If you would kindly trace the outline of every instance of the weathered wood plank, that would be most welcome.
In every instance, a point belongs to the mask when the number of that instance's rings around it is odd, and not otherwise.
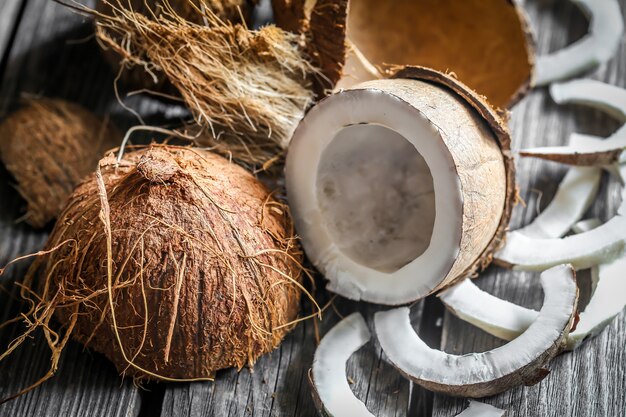
[[[316,342],[313,320],[309,320],[297,326],[277,350],[259,360],[252,373],[247,368],[238,373],[234,371],[219,372],[215,382],[173,386],[167,387],[163,403],[162,417],[190,417],[212,415],[229,416],[290,416],[307,417],[316,415],[307,376],[307,372],[312,363]],[[355,354],[348,363],[347,374],[354,381],[352,387],[357,397],[364,401],[374,415],[389,416],[406,416],[409,405],[409,384],[384,360],[378,342],[373,338],[371,342]],[[378,309],[370,305],[362,305],[343,300],[335,302],[337,310],[344,316],[354,311],[360,311],[371,325],[373,313]],[[338,314],[328,309],[319,327],[322,337],[339,319]],[[422,302],[413,308],[413,319],[416,324],[421,322]]]
[[[626,364],[623,347],[626,340],[626,319],[623,314],[598,337],[574,352],[561,355],[550,364],[551,374],[537,386],[519,388],[484,401],[508,410],[510,416],[598,416],[623,415],[626,405],[623,393],[626,386]],[[604,136],[615,130],[617,124],[602,114],[580,107],[561,107],[553,103],[544,89],[534,92],[514,109],[511,123],[514,136],[514,146],[518,148],[531,146],[564,144],[570,133],[575,131]],[[569,2],[562,1],[546,3],[527,0],[525,4],[538,35],[538,49],[542,53],[559,48],[581,36],[586,26],[585,21]],[[566,169],[556,164],[527,159],[518,162],[518,182],[527,205],[516,209],[512,223],[512,228],[527,224],[536,216],[538,207],[545,206],[552,198],[559,180]],[[480,287],[500,297],[528,307],[540,308],[543,296],[536,274],[512,272],[497,268],[491,268],[476,281]],[[457,354],[483,351],[502,345],[500,341],[446,313],[442,343],[443,350]],[[606,179],[599,198],[589,214],[606,219],[613,214],[619,201],[618,186],[615,181]],[[622,42],[619,54],[605,67],[587,76],[621,86],[626,85],[626,75],[623,64],[626,51]],[[436,417],[453,416],[467,406],[465,400],[436,395],[433,413]],[[621,1],[622,9],[626,11],[626,1]]]
[[[25,0],[6,0],[0,4],[0,76],[5,60],[7,51],[9,50],[11,37],[19,21],[19,13]]]
[[[4,116],[8,110],[16,106],[23,93],[64,98],[81,104],[101,114],[116,107],[112,85],[113,75],[101,57],[94,39],[90,37],[93,32],[91,23],[56,3],[46,0],[28,0],[10,51],[0,87],[0,115]],[[80,345],[71,343],[66,350],[55,378],[37,389],[0,407],[0,415],[27,415],[48,416],[71,415],[108,416],[135,416],[139,414],[140,399],[139,392],[130,381],[122,381],[111,364],[102,357],[84,350]],[[24,204],[15,190],[11,176],[2,168],[0,172],[0,266],[17,256],[38,251],[43,245],[48,231],[35,231],[17,220],[23,214]],[[0,364],[0,399],[12,394],[38,380],[49,368],[49,355],[43,336],[38,335]],[[13,282],[23,276],[28,261],[7,271],[1,282],[3,286],[0,292],[0,322],[17,315],[23,306]],[[0,28],[10,24],[9,11],[16,17],[17,0],[0,3]],[[10,326],[0,331],[0,351],[4,349],[20,332],[20,326]],[[0,46],[4,42],[5,36],[0,33]]]

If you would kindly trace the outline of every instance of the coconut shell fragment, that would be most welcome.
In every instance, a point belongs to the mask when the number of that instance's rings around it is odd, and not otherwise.
[[[287,211],[258,180],[242,168],[208,151],[157,145],[127,153],[118,166],[112,155],[102,160],[98,171],[87,178],[71,196],[50,237],[46,248],[57,248],[35,262],[31,270],[40,273],[39,296],[64,327],[72,329],[72,337],[109,358],[121,373],[140,379],[173,380],[211,379],[218,369],[253,365],[259,356],[274,349],[289,329],[299,310],[301,253],[293,236]]]
[[[453,72],[460,80],[480,94],[485,96],[494,105],[501,108],[509,107],[523,97],[530,87],[534,60],[534,47],[527,20],[521,8],[510,0],[420,0],[383,1],[371,0],[350,0],[347,11],[346,32],[347,44],[342,36],[335,36],[335,46],[326,49],[334,50],[343,49],[345,57],[337,60],[339,66],[346,62],[340,84],[343,88],[373,79],[371,71],[363,71],[362,59],[383,71],[391,66],[418,65],[432,68],[444,72]],[[300,31],[307,30],[311,19],[311,12],[319,1],[293,0],[273,0],[277,24],[289,30],[299,26]]]
[[[110,123],[103,121],[78,105],[55,99],[34,99],[26,102],[23,107],[10,115],[0,124],[0,155],[4,164],[16,179],[18,191],[27,202],[28,206],[24,220],[35,227],[44,227],[60,213],[73,189],[83,178],[94,170],[98,161],[108,149],[119,145],[121,138]]]

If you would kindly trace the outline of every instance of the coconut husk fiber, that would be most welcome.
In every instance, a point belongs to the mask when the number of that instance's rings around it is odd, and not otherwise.
[[[250,23],[252,12],[256,1],[252,0],[159,0],[147,2],[143,0],[99,0],[96,5],[96,11],[106,15],[111,15],[116,7],[134,11],[142,14],[147,17],[156,19],[163,13],[174,13],[197,24],[203,24],[202,13],[198,13],[198,9],[206,9],[211,11],[220,19],[237,23]],[[137,90],[145,90],[168,95],[177,95],[176,89],[167,81],[167,77],[157,71],[149,75],[144,68],[137,66],[129,66],[121,70],[125,56],[114,49],[109,48],[102,44],[105,58],[114,71],[120,75],[120,79],[123,85],[130,89]]]
[[[39,274],[38,296],[33,303],[32,323],[46,323],[53,314],[72,338],[103,354],[113,362],[120,373],[141,380],[188,380],[211,379],[220,368],[252,366],[259,356],[274,349],[290,329],[299,309],[302,253],[294,237],[288,211],[255,177],[239,166],[208,151],[190,148],[154,145],[128,152],[118,164],[112,154],[101,161],[99,170],[83,181],[70,198],[46,245],[46,254],[36,259],[23,286],[31,289],[34,275]],[[58,345],[51,343],[53,353]]]
[[[242,25],[223,21],[209,11],[201,12],[205,23],[198,25],[173,13],[163,13],[155,20],[141,14],[118,8],[110,15],[97,14],[97,33],[100,41],[124,55],[127,63],[164,73],[176,88],[194,116],[195,122],[210,134],[210,140],[203,146],[216,146],[222,150],[227,143],[230,156],[249,165],[260,165],[284,151],[298,122],[314,98],[311,76],[316,71],[305,54],[301,36],[272,26],[253,31]]]
[[[100,119],[78,105],[55,99],[33,99],[25,102],[23,107],[10,115],[0,124],[0,157],[17,182],[17,189],[27,203],[27,212],[23,218],[26,222],[35,227],[43,227],[56,217],[62,210],[67,199],[75,187],[85,176],[93,171],[106,150],[119,145],[122,138],[109,122]]]

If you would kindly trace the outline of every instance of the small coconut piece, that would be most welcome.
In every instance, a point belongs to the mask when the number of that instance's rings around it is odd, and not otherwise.
[[[248,0],[159,0],[147,2],[143,0],[99,0],[96,4],[96,11],[103,14],[111,15],[113,8],[123,8],[140,13],[149,18],[156,18],[164,13],[175,13],[182,18],[198,24],[203,24],[202,13],[198,13],[198,9],[203,10],[209,10],[221,19],[226,21],[241,22],[242,17],[248,22],[253,6],[252,2]],[[115,72],[121,74],[121,80],[128,87],[137,90],[146,90],[158,93],[177,94],[175,88],[167,81],[167,77],[156,68],[152,67],[147,69],[140,66],[129,65],[120,73],[120,67],[126,65],[124,52],[118,49],[110,48],[105,44],[101,43],[105,58]]]
[[[527,157],[533,157],[572,165],[585,166],[600,166],[609,165],[620,162],[623,157],[624,150],[626,149],[626,135],[619,137],[612,137],[603,141],[590,143],[585,141],[574,145],[565,146],[543,147],[524,149],[520,151],[520,155]]]
[[[371,335],[363,316],[358,313],[353,313],[334,326],[323,338],[316,350],[313,363],[311,380],[313,397],[320,414],[324,416],[347,417],[354,416],[373,417],[373,414],[368,411],[364,403],[357,398],[352,391],[346,377],[346,363],[352,355],[370,340]]]
[[[571,0],[590,20],[588,35],[571,45],[552,54],[537,57],[536,70],[534,84],[538,86],[546,85],[556,81],[572,77],[606,62],[612,58],[617,51],[624,29],[623,20],[618,0]]]
[[[509,151],[510,137],[497,114],[468,88],[444,74],[424,68],[411,68],[397,74],[397,78],[364,83],[326,98],[310,111],[296,130],[286,161],[286,186],[297,229],[309,258],[329,281],[328,289],[349,298],[384,304],[398,305],[415,300],[473,273],[488,264],[507,226],[514,199],[514,169]]]
[[[578,292],[572,267],[561,265],[542,273],[541,281],[544,292],[544,304],[537,318],[522,335],[505,345],[487,352],[462,355],[452,355],[429,347],[421,340],[412,327],[409,318],[409,308],[404,307],[375,314],[375,329],[382,348],[391,363],[403,374],[416,383],[430,390],[450,395],[477,398],[496,394],[520,385],[531,385],[540,381],[549,372],[544,368],[550,360],[561,351],[565,338],[574,322],[578,297]]]
[[[221,368],[252,366],[259,356],[274,349],[289,329],[299,309],[301,266],[301,252],[293,235],[287,211],[256,178],[239,166],[205,150],[157,145],[127,153],[119,164],[112,155],[101,161],[99,170],[83,181],[70,198],[47,243],[45,255],[35,261],[23,286],[29,287],[36,272],[40,274],[40,284],[30,329],[48,325],[53,314],[72,337],[109,358],[121,373],[135,378],[167,381],[209,379]],[[51,349],[59,355],[58,340],[51,338]]]
[[[556,83],[550,86],[550,94],[554,101],[559,104],[579,104],[595,108],[603,111],[622,122],[626,122],[626,91],[622,88],[595,80],[585,79],[581,79],[562,83]]]
[[[572,167],[567,173],[560,184],[552,201],[530,224],[517,231],[529,237],[538,238],[562,237],[571,229],[573,224],[580,220],[595,200],[600,185],[601,169],[594,167]]]
[[[0,155],[5,166],[12,174],[17,182],[17,189],[29,205],[24,220],[35,227],[43,227],[56,217],[62,210],[68,197],[81,180],[95,169],[98,161],[108,149],[119,145],[121,138],[110,123],[103,121],[78,105],[55,99],[33,99],[25,102],[23,107],[10,115],[0,124]]]
[[[514,2],[506,0],[466,0],[461,2],[453,0],[406,0],[389,2],[372,0],[351,0],[348,4],[346,26],[347,44],[342,36],[335,36],[334,52],[343,47],[344,56],[339,56],[338,63],[347,62],[339,86],[345,88],[376,78],[376,71],[364,70],[363,62],[368,62],[374,67],[416,65],[428,67],[444,72],[453,72],[461,81],[499,107],[508,107],[524,96],[529,88],[533,66],[534,49],[526,17],[520,7]],[[278,25],[289,30],[304,31],[309,25],[309,11],[315,7],[317,0],[272,0]]]
[[[470,399],[469,406],[464,411],[457,415],[457,417],[501,417],[505,415],[506,411],[487,404],[471,400]]]
[[[172,12],[150,18],[122,8],[116,8],[111,15],[100,14],[91,10],[82,9],[97,16],[97,34],[100,41],[124,55],[128,63],[149,69],[154,67],[161,71],[176,88],[193,114],[195,121],[210,134],[202,136],[209,140],[200,144],[227,150],[229,155],[246,164],[258,166],[276,158],[287,146],[297,124],[314,98],[311,76],[317,71],[309,61],[300,36],[269,25],[255,32],[242,25],[221,20],[208,9],[199,13],[204,23],[200,25],[184,19]]]

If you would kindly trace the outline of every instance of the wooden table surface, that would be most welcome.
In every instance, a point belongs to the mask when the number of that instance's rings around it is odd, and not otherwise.
[[[65,352],[56,377],[34,391],[0,407],[0,416],[303,416],[315,416],[306,375],[315,347],[315,326],[311,320],[297,326],[277,350],[259,360],[253,371],[220,371],[214,383],[150,384],[141,389],[134,386],[131,380],[122,380],[105,358],[72,343]],[[125,127],[130,117],[117,105],[112,88],[113,76],[98,51],[90,22],[50,0],[0,0],[0,118],[13,108],[24,94],[66,98],[101,114],[110,114]],[[626,416],[626,321],[623,313],[599,336],[572,353],[565,353],[551,363],[551,374],[537,386],[519,388],[483,401],[509,410],[509,416]],[[372,342],[354,355],[347,366],[353,390],[376,416],[453,416],[465,407],[467,401],[429,393],[403,379],[385,360],[379,346]],[[515,148],[563,144],[572,131],[607,136],[619,126],[616,122],[595,111],[575,106],[554,105],[544,88],[533,92],[514,108],[511,123]],[[438,300],[432,297],[413,306],[413,323],[428,344],[456,354],[482,351],[499,346],[502,342],[449,315]],[[544,53],[560,48],[583,35],[588,23],[568,0],[525,0],[524,5],[535,29],[538,51]],[[43,246],[48,231],[35,231],[18,221],[25,208],[14,187],[14,180],[0,167],[0,266],[19,255],[35,252]],[[528,223],[551,198],[566,169],[555,164],[532,159],[518,162],[518,181],[526,206],[515,209],[512,228]],[[0,399],[36,381],[49,367],[49,352],[39,335],[0,364]],[[529,307],[541,307],[542,294],[536,274],[513,272],[491,267],[476,281],[479,286],[498,296]],[[21,307],[14,281],[25,273],[26,261],[8,270],[0,288],[0,323],[19,313]],[[623,40],[616,58],[587,77],[626,86],[626,51]],[[619,186],[613,179],[604,178],[600,196],[588,215],[608,219],[616,210]],[[323,335],[339,318],[358,309],[369,318],[378,307],[337,300],[318,326]],[[143,114],[161,116],[167,107],[153,100],[133,99],[130,103]],[[4,349],[20,331],[19,325],[0,329],[0,348]],[[330,296],[321,291],[319,296],[323,302]],[[621,0],[622,8],[626,11],[626,0]]]

